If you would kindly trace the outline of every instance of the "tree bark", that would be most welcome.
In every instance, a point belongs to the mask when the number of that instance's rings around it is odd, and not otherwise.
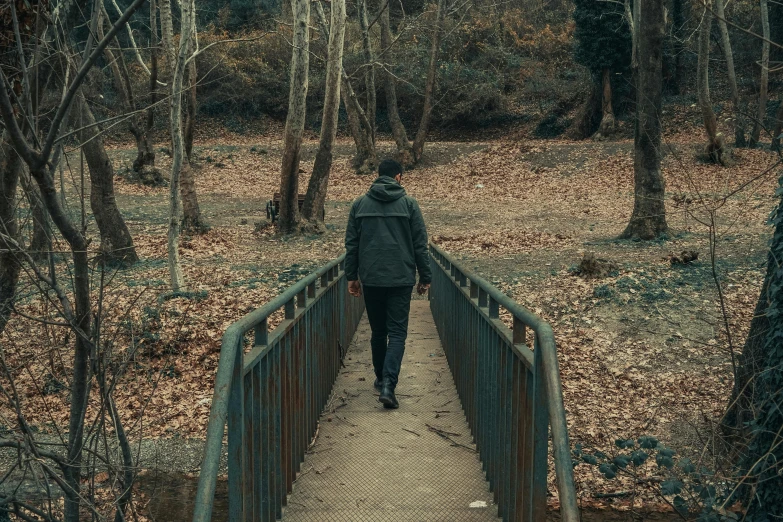
[[[594,138],[599,140],[609,138],[615,131],[615,126],[616,122],[612,102],[611,76],[611,72],[609,68],[604,68],[602,72],[602,119],[597,132]]]
[[[421,161],[428,132],[431,120],[434,103],[434,99],[435,87],[437,79],[437,73],[439,53],[443,22],[445,15],[445,0],[438,0],[436,19],[432,40],[430,59],[425,87],[423,108],[421,121],[413,144],[413,152],[414,158],[417,163]]]
[[[326,80],[325,97],[319,147],[315,161],[302,211],[303,217],[308,220],[322,223],[329,178],[333,157],[332,150],[334,141],[336,137],[340,102],[340,86],[341,82],[346,13],[345,0],[331,0],[331,15],[330,34],[328,42],[328,58]]]
[[[724,156],[725,150],[725,139],[722,133],[717,132],[717,120],[712,107],[709,86],[709,72],[710,38],[713,17],[711,7],[705,4],[699,32],[699,39],[697,73],[697,87],[699,104],[702,115],[708,142],[705,152],[712,161],[723,164],[725,160]]]
[[[750,148],[758,145],[760,137],[761,130],[765,125],[766,113],[768,97],[769,69],[770,43],[769,44],[770,30],[767,0],[760,0],[760,7],[763,39],[762,44],[761,73],[760,78],[759,101],[757,118],[753,128],[749,144]]]
[[[385,94],[387,111],[393,135],[397,148],[398,159],[403,166],[408,167],[414,164],[412,144],[411,146],[406,130],[400,118],[399,113],[396,91],[396,81],[390,69],[386,68],[383,73]],[[388,2],[380,15],[381,47],[383,52],[388,53],[388,49],[392,46],[392,36],[390,24],[390,10]]]
[[[665,185],[660,167],[661,161],[661,125],[660,121],[662,85],[662,56],[664,32],[664,8],[661,0],[639,0],[638,39],[637,108],[634,149],[634,207],[630,222],[621,237],[648,240],[657,238],[668,232],[668,228],[665,215]]]
[[[172,138],[172,162],[170,180],[169,205],[169,221],[167,246],[171,288],[172,292],[180,292],[185,290],[185,283],[178,250],[181,226],[182,203],[180,199],[180,178],[183,168],[188,168],[184,148],[184,141],[182,119],[182,90],[192,31],[193,26],[191,20],[195,13],[194,0],[182,0],[182,18],[180,42],[172,76],[170,96],[170,130]],[[162,0],[161,7],[165,4],[170,5],[167,0]],[[163,20],[163,9],[161,12]]]
[[[160,16],[161,30],[161,39],[163,46],[163,50],[165,58],[165,74],[167,79],[171,79],[175,67],[176,55],[173,40],[174,33],[171,6],[171,0],[158,0],[158,4]]]
[[[4,137],[0,145],[0,234],[18,243],[18,224],[16,216],[17,206],[17,189],[23,162],[11,145]],[[0,237],[0,338],[3,333],[6,325],[11,315],[21,266],[14,250],[14,246]]]
[[[773,132],[771,148],[774,151],[781,151],[780,142],[781,133],[783,133],[783,97],[780,97],[780,103],[776,112],[775,121],[775,126]]]
[[[740,99],[735,69],[733,53],[725,15],[724,0],[715,0],[715,9],[721,34],[721,40],[726,61],[728,78],[731,91],[732,103],[734,111],[735,139],[735,147],[743,147],[747,146],[745,131],[745,119],[742,113],[740,105]]]
[[[683,43],[684,39],[683,32],[683,28],[685,24],[684,7],[684,0],[673,0],[672,8],[673,34],[674,43],[673,48],[675,55],[675,80],[676,94],[683,94],[684,90],[683,86],[685,82],[685,70],[682,58],[685,49]]]
[[[371,173],[377,164],[377,155],[374,143],[370,135],[370,123],[354,91],[344,67],[342,67],[341,96],[346,112],[351,135],[354,140],[357,152],[354,161],[354,165],[359,173]],[[314,2],[319,27],[325,39],[329,41],[330,32],[321,2]]]
[[[198,109],[196,87],[197,77],[196,60],[192,59],[188,65],[187,78],[188,90],[184,137],[186,154],[189,162],[193,162],[192,152],[193,146],[195,121]],[[190,51],[192,55],[196,50],[197,29],[195,25],[195,18],[194,16],[192,31],[193,36],[191,40]]]
[[[306,99],[308,87],[309,47],[310,0],[291,0],[294,24],[293,29],[293,52],[290,73],[289,107],[285,129],[285,143],[281,168],[281,182],[280,189],[281,197],[279,218],[277,222],[279,231],[284,234],[295,232],[299,222],[298,197],[300,152],[306,113]]]
[[[20,175],[20,182],[29,206],[32,223],[32,235],[28,250],[33,259],[37,261],[42,261],[48,258],[48,256],[52,249],[52,240],[48,213],[41,197],[40,191],[27,172],[23,169]]]
[[[79,133],[82,146],[89,169],[91,191],[90,196],[90,205],[99,230],[101,241],[100,247],[101,255],[106,262],[117,262],[127,265],[135,263],[138,259],[131,235],[116,203],[113,181],[114,177],[113,167],[104,147],[101,130],[96,124],[95,117],[85,101],[80,99],[78,108],[85,128]]]
[[[779,269],[780,263],[770,250],[767,257],[767,267],[762,287],[753,314],[747,339],[741,353],[738,358],[733,390],[728,409],[724,420],[725,424],[731,428],[745,431],[747,422],[753,418],[752,405],[755,385],[755,377],[763,366],[765,355],[764,349],[768,333],[770,329],[770,321],[767,315],[771,300],[769,293],[769,287],[772,276]],[[783,212],[783,199],[780,199],[778,213]]]
[[[377,107],[375,77],[375,62],[369,30],[369,25],[367,4],[367,0],[359,0],[359,19],[362,36],[363,50],[365,62],[365,71],[366,107],[365,112],[371,127],[369,131],[373,144],[375,143],[376,133],[376,113]]]

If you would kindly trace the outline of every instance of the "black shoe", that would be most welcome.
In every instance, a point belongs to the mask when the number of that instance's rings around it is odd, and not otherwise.
[[[399,404],[394,393],[394,389],[388,379],[384,379],[382,388],[380,392],[379,401],[383,404],[385,408],[390,409],[395,409],[399,408]]]
[[[376,378],[374,382],[374,387],[376,391],[380,392],[382,388],[382,382],[380,379]]]

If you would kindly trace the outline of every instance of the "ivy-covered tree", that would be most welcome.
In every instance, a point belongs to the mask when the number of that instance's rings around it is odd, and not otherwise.
[[[573,15],[575,23],[574,42],[575,40],[574,57],[576,61],[590,70],[596,82],[601,84],[602,98],[602,119],[596,138],[602,138],[611,134],[615,128],[615,120],[612,97],[612,74],[628,72],[631,60],[631,34],[624,13],[624,5],[620,2],[605,2],[593,0],[575,0],[575,7]]]
[[[780,478],[783,473],[783,267],[780,261],[783,257],[783,177],[778,188],[779,205],[772,217],[772,222],[775,227],[769,250],[767,272],[759,301],[766,320],[766,331],[762,331],[764,342],[755,353],[743,353],[744,362],[755,366],[751,409],[755,414],[750,424],[751,438],[743,468],[748,493],[745,500],[747,510],[747,520],[753,522],[764,522],[783,518],[783,491]],[[750,335],[757,335],[752,326]]]

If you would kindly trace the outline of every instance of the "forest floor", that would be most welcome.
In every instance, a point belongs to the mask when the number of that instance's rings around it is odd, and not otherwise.
[[[697,161],[694,134],[668,136],[664,163],[670,236],[654,242],[618,241],[633,208],[633,145],[631,141],[599,142],[538,141],[442,142],[427,144],[425,163],[404,175],[403,186],[420,202],[432,239],[522,304],[551,323],[556,336],[571,443],[611,453],[616,439],[652,435],[681,453],[698,455],[725,408],[732,385],[732,354],[741,350],[763,276],[769,228],[765,221],[775,204],[776,170],[763,175],[778,159],[764,150],[737,150],[733,167],[718,167]],[[356,176],[350,167],[351,141],[338,140],[326,208],[326,232],[321,235],[280,238],[266,223],[265,204],[278,189],[282,141],[266,136],[241,136],[224,132],[196,142],[198,195],[203,215],[212,228],[207,234],[182,239],[181,253],[190,295],[167,300],[166,229],[168,187],[150,188],[127,182],[122,176],[135,154],[126,144],[113,147],[118,202],[130,228],[141,260],[133,268],[107,273],[104,335],[123,351],[134,341],[141,349],[115,396],[132,438],[200,439],[205,434],[221,337],[227,326],[340,252],[350,201],[366,191],[374,176]],[[7,327],[7,355],[22,369],[16,377],[39,433],[54,435],[67,418],[67,371],[69,354],[61,331],[16,317]],[[627,484],[602,480],[597,471],[582,465],[575,469],[578,492],[586,503],[629,509],[626,499],[596,501],[595,495],[627,488]],[[573,270],[589,252],[616,264],[616,270],[602,279],[584,279]],[[716,226],[715,269],[723,288],[730,335],[726,333],[713,275],[708,222]],[[306,187],[318,142],[311,139],[304,144],[300,187]],[[24,288],[22,309],[34,315],[44,309],[31,288]],[[668,257],[686,250],[697,250],[700,259],[687,265],[673,265]],[[33,382],[50,382],[47,393],[37,392]],[[88,215],[88,226],[97,249],[97,229]],[[170,158],[159,152],[159,165],[165,173]],[[382,142],[380,154],[391,153],[392,142]],[[41,358],[43,345],[60,346]],[[645,492],[638,497],[652,505],[655,499]],[[78,214],[78,199],[70,199],[71,210]]]

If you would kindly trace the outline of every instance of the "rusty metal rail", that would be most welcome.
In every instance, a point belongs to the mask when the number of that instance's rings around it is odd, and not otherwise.
[[[349,298],[343,256],[331,262],[294,285],[275,299],[231,325],[224,334],[211,408],[204,458],[201,469],[193,517],[193,522],[207,522],[211,520],[224,431],[228,424],[228,466],[229,518],[230,522],[275,520],[281,517],[286,500],[339,370],[342,347],[349,345],[364,311],[364,300]],[[280,309],[284,309],[284,320],[270,333],[268,326],[269,317]],[[253,345],[249,352],[245,354],[245,345]]]
[[[577,522],[579,517],[573,480],[572,464],[554,336],[550,326],[481,278],[473,274],[435,245],[430,245],[433,280],[430,299],[434,318],[466,415],[477,445],[486,475],[504,521],[543,521],[546,517],[548,458],[548,430],[551,425],[555,465],[560,501],[561,521]],[[509,330],[500,319],[501,308],[513,315],[513,328]],[[526,328],[533,331],[534,350],[526,344]]]

